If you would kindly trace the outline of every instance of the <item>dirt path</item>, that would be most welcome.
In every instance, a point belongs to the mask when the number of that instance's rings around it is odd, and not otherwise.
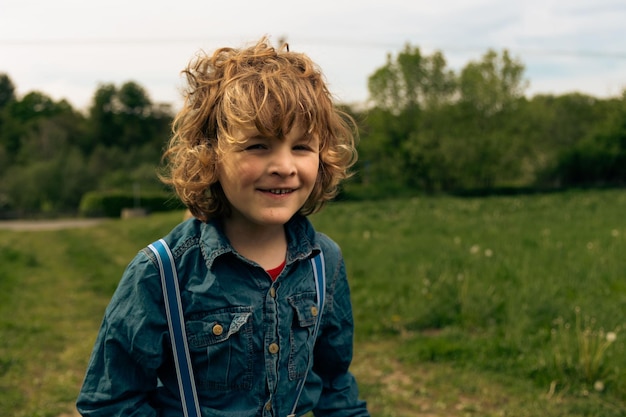
[[[27,231],[50,231],[74,228],[92,227],[104,221],[104,219],[61,219],[57,220],[12,220],[0,221],[0,230]]]

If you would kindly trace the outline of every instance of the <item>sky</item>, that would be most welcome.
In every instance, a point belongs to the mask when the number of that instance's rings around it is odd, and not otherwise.
[[[526,0],[518,2],[507,0],[319,0],[304,2],[289,0],[176,0],[0,0],[0,73],[7,73],[20,96],[37,90],[57,100],[66,99],[77,109],[87,109],[99,85],[111,83],[118,86],[132,80],[144,88],[153,102],[180,106],[183,81],[180,72],[199,51],[211,52],[218,47],[243,47],[266,35],[274,42],[286,38],[291,50],[306,53],[320,66],[337,101],[351,104],[364,103],[368,99],[367,78],[385,64],[389,54],[394,58],[408,43],[428,55],[436,51],[442,51],[450,69],[458,72],[471,61],[479,61],[490,48],[501,53],[505,48],[525,66],[525,77],[528,82],[527,95],[581,93],[603,98],[620,96],[626,88],[626,0]]]

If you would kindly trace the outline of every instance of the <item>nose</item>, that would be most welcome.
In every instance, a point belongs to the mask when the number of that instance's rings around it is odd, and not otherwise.
[[[274,150],[270,168],[271,174],[276,175],[283,177],[287,177],[295,175],[297,170],[294,157],[289,146],[280,146]]]

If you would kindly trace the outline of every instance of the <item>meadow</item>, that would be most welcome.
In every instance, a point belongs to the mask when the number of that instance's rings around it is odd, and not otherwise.
[[[626,190],[588,190],[520,196],[468,198],[441,196],[378,201],[332,203],[312,218],[316,227],[336,240],[343,250],[351,284],[356,326],[354,373],[360,381],[361,393],[375,417],[444,416],[506,416],[527,417],[626,416]],[[182,212],[172,212],[131,220],[106,220],[91,228],[50,231],[0,231],[0,408],[2,416],[25,417],[54,417],[71,412],[104,309],[127,263],[138,250],[169,231],[182,217]]]

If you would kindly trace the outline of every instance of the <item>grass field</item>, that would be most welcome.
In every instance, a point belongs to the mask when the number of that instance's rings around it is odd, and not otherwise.
[[[374,417],[454,416],[626,416],[626,190],[606,190],[509,197],[475,198],[434,197],[358,203],[334,203],[312,218],[317,228],[334,238],[342,247],[350,277],[357,329],[354,369]],[[140,248],[166,233],[183,217],[179,211],[132,220],[109,220],[91,228],[36,232],[0,231],[0,408],[2,416],[54,416],[71,411],[103,312],[126,264]]]

